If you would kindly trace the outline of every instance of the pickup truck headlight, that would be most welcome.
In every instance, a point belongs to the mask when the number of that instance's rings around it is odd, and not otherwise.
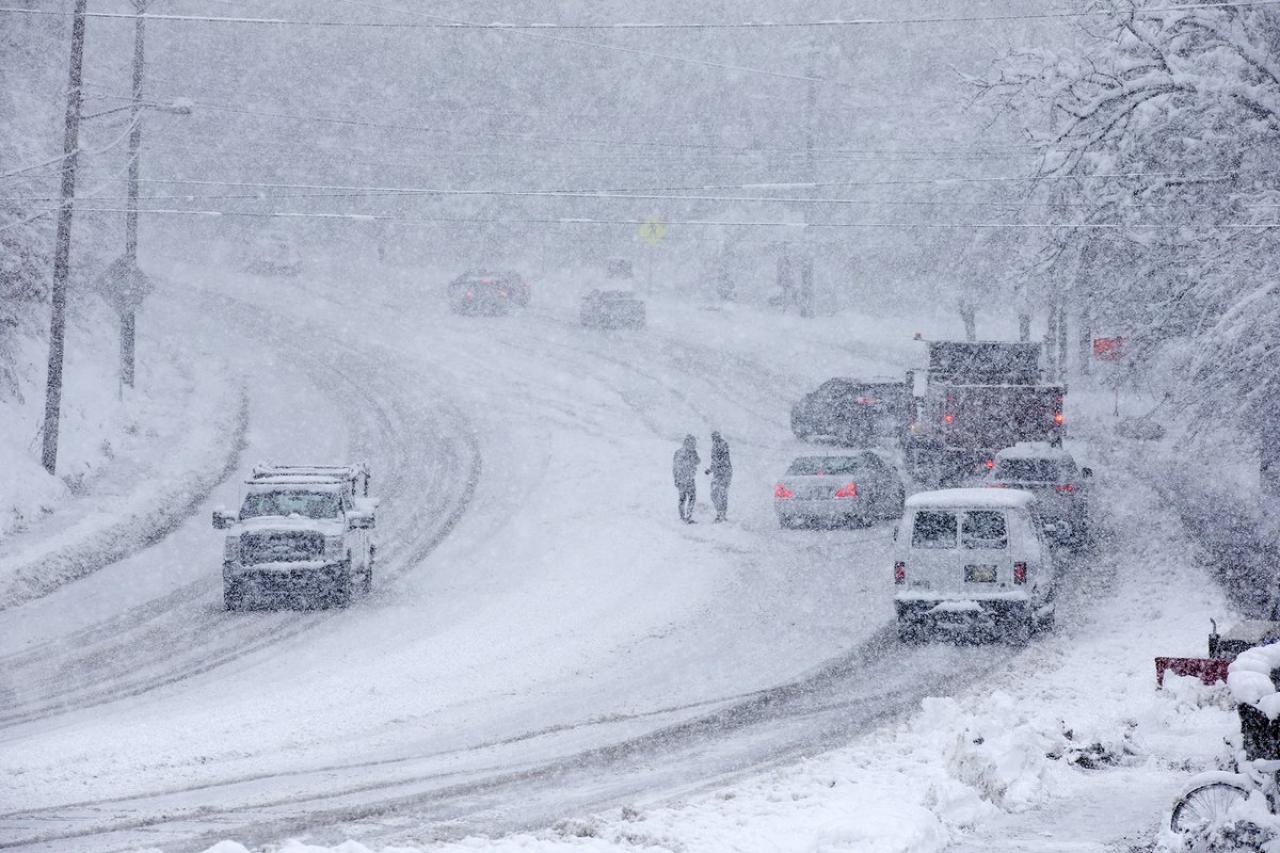
[[[224,562],[233,562],[238,560],[240,556],[239,541],[239,536],[227,536],[224,540]]]
[[[324,555],[326,559],[339,559],[344,556],[344,539],[340,536],[326,536],[324,542]]]

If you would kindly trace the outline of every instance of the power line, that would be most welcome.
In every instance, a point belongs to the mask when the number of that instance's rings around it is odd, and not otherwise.
[[[1184,223],[1103,223],[1081,222],[1054,223],[946,222],[863,222],[811,223],[786,221],[670,219],[663,222],[668,225],[703,227],[742,227],[910,230],[915,229],[991,229],[1044,230],[1184,230],[1197,227],[1203,230],[1242,230],[1255,231],[1280,229],[1280,223],[1219,223],[1197,226]],[[570,226],[583,225],[607,225],[640,226],[649,220],[639,218],[615,219],[573,217],[494,219],[469,217],[449,218],[411,218],[380,214],[296,212],[289,211],[253,212],[238,211],[153,208],[137,210],[140,214],[157,215],[330,220],[356,222],[392,222],[458,224],[540,224]],[[121,213],[125,208],[90,207],[86,208],[77,206],[77,213]]]
[[[861,199],[810,197],[742,196],[701,196],[658,194],[644,194],[646,190],[616,190],[612,191],[509,191],[474,191],[471,195],[483,197],[494,196],[512,196],[558,198],[577,200],[616,200],[774,203],[816,205],[910,207],[938,208],[965,207],[1008,209],[1082,209],[1186,211],[1199,209],[1175,204],[1129,202],[1109,205],[1083,202],[1036,202],[1023,200],[895,199]],[[143,196],[139,200],[143,202],[186,201],[194,203],[220,201],[247,201],[274,202],[308,199],[365,199],[377,197],[392,199],[418,198],[438,194],[429,192],[374,190],[344,192],[314,192],[261,194],[255,193],[227,194],[172,194]],[[53,195],[0,197],[0,202],[49,202],[57,200]],[[93,198],[103,202],[124,201],[126,197],[94,194]],[[1280,204],[1253,203],[1244,205],[1250,208],[1280,208]]]
[[[107,144],[97,149],[87,150],[80,146],[72,152],[58,156],[46,161],[1,174],[0,180],[22,176],[26,172],[62,163],[68,159],[82,154],[88,156],[95,156],[105,153],[125,141],[131,132],[137,120],[133,119],[122,134]],[[28,176],[33,178],[38,176]]]
[[[1111,16],[1111,12],[1100,9],[982,15],[900,18],[868,18],[792,21],[686,22],[619,22],[592,24],[532,23],[486,23],[455,21],[409,10],[374,7],[437,20],[422,22],[363,21],[165,14],[147,14],[142,16],[145,20],[321,28],[465,30],[506,31],[528,33],[546,30],[592,31],[747,30],[803,29],[1060,19],[1093,18]],[[1280,0],[1219,0],[1219,2],[1175,4],[1134,9],[1131,13],[1141,16],[1208,9],[1264,7],[1280,5]],[[0,13],[57,16],[69,16],[67,11],[0,7]],[[90,12],[85,15],[91,18],[137,20],[138,15],[121,12]],[[811,78],[747,68],[738,69],[804,80]],[[590,46],[629,50],[620,46],[582,43]],[[664,56],[679,61],[694,61],[687,58]]]
[[[1217,182],[1239,178],[1235,173],[1196,176],[1175,172],[1120,172],[1082,175],[1037,175],[973,177],[915,178],[860,181],[806,182],[767,182],[694,186],[670,189],[674,191],[697,192],[715,190],[805,190],[857,186],[943,185],[961,183],[1007,183],[1011,182],[1163,179],[1193,180],[1207,182]],[[153,183],[206,186],[246,187],[260,189],[284,189],[350,191],[369,191],[406,194],[437,195],[483,195],[506,194],[511,195],[548,193],[565,194],[584,191],[565,190],[549,191],[532,191],[360,185],[232,181],[174,178],[166,179],[142,179],[140,183]]]

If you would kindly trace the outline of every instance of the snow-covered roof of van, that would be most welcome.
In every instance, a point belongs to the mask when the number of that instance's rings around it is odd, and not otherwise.
[[[1020,442],[1011,447],[1000,450],[997,454],[997,459],[1049,459],[1060,460],[1073,458],[1070,452],[1061,447],[1055,447],[1046,442]]]
[[[1034,502],[1035,497],[1031,492],[1015,489],[975,488],[956,488],[917,493],[908,498],[905,505],[909,508],[963,508],[984,507],[1015,508],[1024,507]]]

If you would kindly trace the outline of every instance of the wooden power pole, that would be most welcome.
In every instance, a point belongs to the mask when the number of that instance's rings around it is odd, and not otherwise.
[[[56,235],[51,296],[51,316],[47,387],[43,435],[42,462],[45,469],[52,475],[56,470],[60,417],[65,335],[65,317],[72,220],[79,142],[79,128],[82,100],[81,86],[87,0],[76,0],[73,15],[71,52],[64,135],[64,152],[62,164],[61,198]]]

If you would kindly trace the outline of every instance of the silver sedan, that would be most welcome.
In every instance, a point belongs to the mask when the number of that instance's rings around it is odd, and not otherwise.
[[[782,527],[822,524],[869,524],[876,519],[895,519],[901,517],[905,498],[905,487],[895,468],[874,452],[865,451],[841,455],[797,456],[774,489],[774,505]]]

